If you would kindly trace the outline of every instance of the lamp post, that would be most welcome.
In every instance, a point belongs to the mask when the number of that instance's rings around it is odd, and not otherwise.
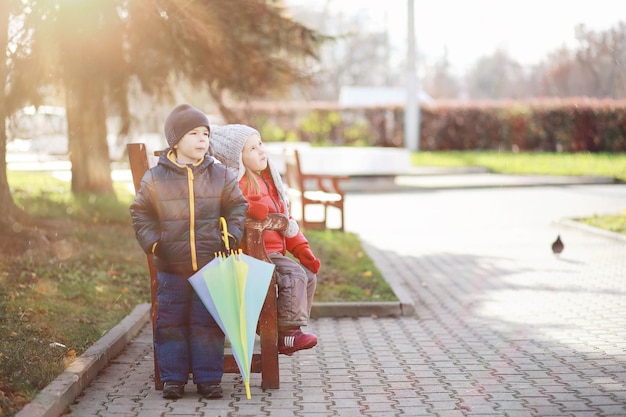
[[[410,150],[415,151],[419,151],[419,136],[420,112],[418,98],[418,83],[416,69],[416,51],[415,28],[414,0],[407,0],[408,16],[407,56],[406,79],[406,85],[405,122],[405,126],[404,130],[405,136],[405,147]]]

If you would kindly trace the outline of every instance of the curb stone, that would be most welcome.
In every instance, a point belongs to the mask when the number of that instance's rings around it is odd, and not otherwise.
[[[311,312],[311,318],[315,318],[330,317],[334,318],[351,317],[387,317],[408,316],[413,314],[413,304],[407,305],[400,302],[347,302],[343,303],[327,302],[314,302]]]
[[[585,232],[592,233],[604,236],[609,238],[626,242],[626,235],[619,233],[610,231],[592,226],[575,220],[567,219],[562,219],[554,223],[556,223],[565,226],[578,229]]]
[[[311,311],[311,318],[332,317],[332,318],[351,317],[387,317],[412,316],[415,312],[414,304],[411,298],[406,295],[406,291],[402,289],[394,278],[394,274],[385,272],[384,267],[376,259],[372,258],[376,266],[381,271],[383,278],[390,286],[399,301],[391,302],[314,302]],[[368,251],[368,245],[363,241],[363,247],[370,257],[372,257],[371,251]]]

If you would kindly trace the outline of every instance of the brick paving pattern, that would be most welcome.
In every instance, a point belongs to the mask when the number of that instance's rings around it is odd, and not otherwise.
[[[224,399],[207,401],[199,397],[191,383],[183,400],[167,401],[154,389],[150,325],[83,391],[66,415],[78,417],[108,416],[273,416],[384,416],[621,417],[626,416],[626,241],[564,226],[559,219],[626,210],[626,185],[593,185],[561,187],[502,188],[348,195],[346,202],[346,228],[361,235],[367,250],[385,276],[414,301],[416,313],[413,317],[383,318],[319,318],[306,329],[319,335],[319,347],[280,359],[281,389],[261,391],[259,374],[251,376],[252,400],[247,400],[239,375],[226,374],[223,381]],[[560,232],[566,246],[560,258],[553,255],[549,245]]]

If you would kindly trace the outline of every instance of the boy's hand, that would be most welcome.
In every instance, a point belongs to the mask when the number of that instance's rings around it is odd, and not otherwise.
[[[321,263],[319,259],[315,257],[308,244],[303,243],[293,248],[292,254],[302,262],[300,263],[316,275],[320,271]]]
[[[247,213],[250,218],[257,220],[264,220],[268,217],[269,209],[266,204],[260,202],[261,196],[259,195],[249,195],[248,198],[248,208]]]

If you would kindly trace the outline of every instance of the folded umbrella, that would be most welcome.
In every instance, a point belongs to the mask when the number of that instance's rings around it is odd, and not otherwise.
[[[240,370],[246,391],[247,399],[251,398],[249,386],[255,335],[260,314],[269,286],[275,266],[271,263],[265,262],[240,252],[229,249],[227,227],[225,219],[220,219],[226,249],[225,253],[218,253],[214,259],[190,277],[189,281],[203,303],[231,343],[232,352]]]

